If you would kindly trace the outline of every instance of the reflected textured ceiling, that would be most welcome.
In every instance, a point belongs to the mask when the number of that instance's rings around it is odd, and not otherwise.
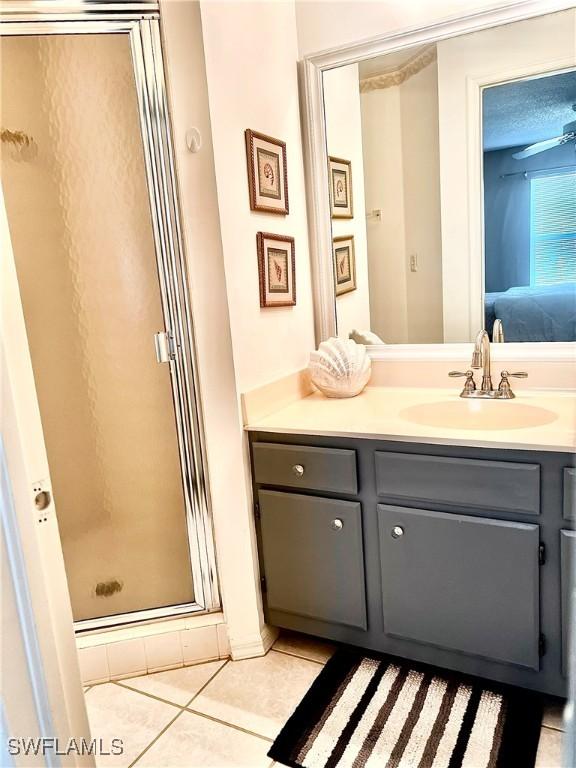
[[[572,109],[572,105],[576,103],[576,71],[509,83],[485,89],[483,95],[483,130],[485,151],[527,145],[561,135],[563,127],[566,123],[576,120],[576,113]]]

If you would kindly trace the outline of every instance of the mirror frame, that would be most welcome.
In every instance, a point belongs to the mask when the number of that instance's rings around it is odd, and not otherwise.
[[[428,44],[453,37],[574,8],[574,0],[521,0],[506,6],[448,18],[442,22],[420,27],[412,27],[355,44],[345,45],[305,57],[299,63],[301,105],[309,227],[316,344],[336,334],[337,323],[332,258],[332,233],[329,198],[328,161],[324,115],[323,73],[327,70],[356,63],[378,56],[414,46]],[[479,142],[480,125],[469,139],[470,145],[475,142],[470,163],[470,188],[474,182],[477,188],[469,191],[471,201],[478,200],[478,215],[471,217],[469,231],[471,257],[469,295],[468,331],[471,335],[477,331],[479,294],[476,285],[479,272],[483,274],[482,255],[483,251],[481,194],[482,184]],[[393,360],[459,359],[469,356],[469,343],[375,345],[368,347],[372,359]],[[494,345],[495,359],[560,362],[576,360],[576,342],[525,342]],[[489,83],[478,81],[474,86],[480,89]]]

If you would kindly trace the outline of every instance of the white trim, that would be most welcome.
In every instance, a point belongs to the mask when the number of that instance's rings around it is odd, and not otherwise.
[[[31,20],[36,22],[48,21],[83,20],[89,19],[94,20],[107,20],[113,17],[127,19],[142,20],[148,18],[158,18],[159,10],[158,0],[142,0],[138,1],[128,0],[121,2],[103,2],[99,0],[3,0],[0,15],[2,20],[19,22]]]
[[[441,361],[462,361],[465,366],[471,359],[472,343],[455,343],[453,344],[416,344],[374,345],[366,347],[371,359],[375,361],[424,361],[428,360]],[[491,359],[495,361],[529,361],[571,363],[576,363],[576,342],[538,343],[528,343],[517,343],[491,344]]]
[[[15,599],[36,714],[41,737],[52,737],[56,732],[52,716],[39,642],[36,622],[33,609],[33,604],[24,555],[21,546],[19,526],[16,511],[14,506],[6,456],[2,439],[0,435],[0,526],[6,549],[7,563]],[[49,751],[46,756],[47,765],[58,765],[57,761]]]
[[[574,69],[575,62],[573,57],[550,60],[545,64],[532,64],[468,78],[466,84],[467,93],[466,120],[469,128],[467,154],[468,208],[467,216],[468,226],[469,278],[469,295],[467,301],[469,317],[469,338],[485,324],[483,317],[485,274],[484,245],[484,202],[483,145],[482,92],[484,88],[507,82],[539,76],[546,76]]]
[[[264,625],[259,634],[247,637],[236,639],[229,637],[232,659],[235,661],[265,655],[275,642],[279,634],[279,629],[268,625]]]
[[[76,634],[101,630],[112,630],[124,626],[133,626],[139,623],[146,623],[156,621],[169,620],[176,617],[199,613],[208,615],[203,606],[193,602],[158,608],[140,610],[119,614],[111,614],[96,618],[76,621],[74,627]]]
[[[87,648],[140,637],[149,637],[170,632],[209,627],[216,625],[225,625],[224,613],[220,612],[210,613],[211,614],[193,615],[182,617],[175,617],[149,622],[138,621],[133,625],[87,631],[76,635],[76,645],[78,649]]]
[[[30,596],[20,592],[20,598],[25,599],[33,613],[53,728],[51,735],[66,741],[70,738],[89,737],[89,726],[83,698],[74,639],[72,615],[61,547],[53,501],[48,507],[41,523],[34,505],[34,490],[39,478],[48,478],[49,472],[17,279],[2,191],[0,183],[0,240],[1,244],[0,273],[0,386],[3,397],[0,420],[19,539]],[[13,527],[5,533],[10,540],[6,547],[16,547]],[[81,765],[95,765],[93,757],[85,757]],[[80,760],[71,757],[70,765],[80,765]],[[3,517],[9,510],[1,504]]]
[[[453,16],[441,22],[422,27],[415,26],[350,45],[345,45],[307,56],[300,62],[302,93],[301,109],[303,126],[311,258],[316,338],[317,343],[337,334],[337,322],[333,286],[330,207],[328,188],[326,137],[324,117],[322,74],[324,70],[355,63],[387,53],[448,38],[568,9],[575,7],[573,0],[522,0],[506,7],[494,7],[463,16]],[[444,353],[445,345],[391,345],[382,348],[383,359],[432,359],[433,354],[448,354],[451,360],[457,351]],[[542,344],[523,344],[523,359],[540,360],[554,359]],[[469,288],[471,294],[469,322],[471,327],[478,325],[477,290]],[[398,346],[411,348],[410,358],[401,352],[394,358],[389,350]],[[470,236],[477,231],[478,223],[477,219],[470,228]],[[469,199],[477,198],[478,192],[473,192],[468,188]],[[477,162],[471,154],[469,163]],[[379,354],[371,348],[371,356]],[[560,360],[568,359],[560,353]]]
[[[443,39],[552,13],[574,8],[574,0],[521,0],[505,6],[496,4],[489,8],[464,15],[453,15],[439,22],[425,26],[414,25],[386,35],[378,35],[351,45],[343,45],[308,55],[303,60],[322,70],[355,63],[390,52],[427,43],[432,43]]]
[[[303,151],[305,162],[305,177],[306,185],[314,309],[315,331],[317,343],[336,334],[336,306],[334,298],[334,284],[332,246],[331,217],[329,194],[328,162],[326,147],[326,131],[324,115],[323,86],[322,70],[309,60],[299,62],[302,100],[301,113],[303,120]]]

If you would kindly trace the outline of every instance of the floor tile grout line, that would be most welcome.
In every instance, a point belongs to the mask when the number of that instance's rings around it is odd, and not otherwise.
[[[274,739],[255,732],[213,716],[191,708],[187,707],[184,711],[200,716],[212,721],[231,728],[241,732],[255,737],[265,741],[270,744],[274,743]]]
[[[312,662],[320,665],[325,666],[328,660],[324,661],[320,661],[316,659],[313,659],[309,657],[297,654],[297,653],[279,649],[272,647],[269,652],[272,651],[295,658]]]
[[[224,662],[216,671],[196,693],[192,697],[184,706],[184,708],[190,707],[190,705],[205,689],[216,677],[228,664],[232,660],[228,657]]]
[[[111,680],[112,684],[134,693],[140,694],[144,696],[152,699],[159,702],[164,703],[181,710],[185,708],[185,705],[178,704],[167,699],[162,698],[148,692],[133,688],[123,682],[124,681],[116,681],[112,681]]]
[[[167,724],[137,756],[128,766],[128,768],[133,768],[140,759],[160,738],[174,723],[182,714],[186,710],[180,709],[173,719]]]
[[[221,669],[225,666],[229,659],[226,659],[222,665],[199,690],[193,697],[184,704],[179,704],[173,701],[139,689],[134,688],[127,684],[126,680],[134,679],[136,678],[127,678],[123,680],[117,680],[109,681],[110,683],[135,693],[141,694],[159,702],[168,704],[179,709],[185,709],[204,688],[211,682]],[[150,676],[154,674],[162,674],[160,673],[152,673]],[[205,662],[209,664],[214,662]],[[202,665],[193,665],[197,667]]]

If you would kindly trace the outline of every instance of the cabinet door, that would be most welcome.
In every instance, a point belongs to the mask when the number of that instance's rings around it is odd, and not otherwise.
[[[359,503],[294,494],[260,490],[261,537],[264,571],[266,582],[266,600],[269,608],[334,623],[366,629],[366,613],[361,508]]]
[[[539,563],[538,559],[539,529],[534,525],[378,504],[378,521],[381,558],[384,625],[386,634],[536,670],[539,666]]]
[[[561,584],[562,606],[562,674],[567,678],[568,670],[568,664],[570,649],[570,639],[569,635],[570,621],[573,610],[573,593],[574,573],[576,562],[576,531],[561,530]]]

